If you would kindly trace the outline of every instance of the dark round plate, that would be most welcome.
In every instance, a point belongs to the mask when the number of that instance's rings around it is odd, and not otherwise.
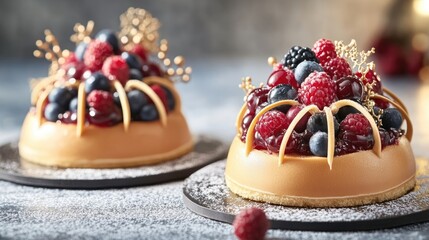
[[[20,184],[41,187],[76,189],[91,189],[114,188],[137,186],[155,184],[175,180],[179,180],[185,178],[195,171],[204,166],[225,157],[227,149],[226,145],[219,141],[206,136],[197,136],[194,151],[176,160],[154,165],[131,168],[98,169],[72,168],[67,169],[47,167],[31,163],[21,159],[18,152],[18,145],[16,141],[0,146],[0,179]]]
[[[370,230],[396,227],[429,221],[429,159],[416,159],[418,168],[417,175],[417,184],[413,191],[397,199],[381,203],[349,208],[306,208],[288,207],[246,200],[231,192],[227,187],[224,180],[225,161],[216,162],[197,171],[185,180],[183,190],[184,203],[190,210],[205,217],[223,222],[232,223],[236,214],[242,209],[252,206],[263,209],[271,222],[271,228],[277,229],[294,230],[329,231],[349,231]]]

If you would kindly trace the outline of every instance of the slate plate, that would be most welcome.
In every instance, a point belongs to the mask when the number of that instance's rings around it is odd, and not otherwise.
[[[429,221],[429,159],[417,159],[417,184],[413,191],[397,199],[381,203],[349,208],[306,208],[288,207],[246,200],[231,192],[227,187],[224,180],[225,161],[213,163],[194,173],[184,181],[183,196],[185,205],[192,211],[205,217],[223,222],[232,223],[235,215],[239,213],[241,209],[253,206],[263,209],[270,220],[272,229],[324,231],[351,231],[370,230],[396,227]]]
[[[179,180],[185,178],[195,171],[204,166],[225,157],[227,150],[227,146],[218,140],[205,136],[197,136],[194,151],[178,159],[163,163],[154,165],[131,168],[97,169],[75,168],[66,169],[47,167],[31,163],[21,159],[18,152],[18,142],[14,141],[0,146],[0,179],[20,184],[41,187],[76,189],[88,189],[117,188],[156,184],[174,180]]]

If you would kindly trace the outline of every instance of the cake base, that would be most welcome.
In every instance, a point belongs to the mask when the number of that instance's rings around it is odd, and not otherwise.
[[[0,179],[20,184],[41,187],[76,189],[90,189],[113,188],[138,186],[156,184],[185,178],[195,171],[204,166],[225,157],[227,150],[227,146],[219,140],[206,136],[195,136],[195,146],[191,152],[181,157],[160,164],[129,168],[103,169],[73,168],[66,169],[49,167],[29,162],[20,158],[18,151],[18,146],[17,142],[13,142],[0,146]]]
[[[183,188],[183,196],[185,204],[189,209],[199,215],[222,222],[232,223],[236,214],[246,207],[257,207],[264,210],[271,223],[271,228],[276,229],[311,231],[356,231],[380,229],[397,227],[429,221],[429,159],[417,158],[416,187],[406,194],[396,199],[385,202],[354,207],[324,208],[310,208],[290,207],[247,200],[235,194],[226,186],[224,175],[226,162],[222,161],[211,164],[197,171],[185,180]]]
[[[156,164],[178,158],[192,151],[194,143],[185,119],[180,111],[174,111],[168,114],[166,126],[162,126],[159,121],[147,122],[132,122],[126,131],[121,123],[110,127],[100,127],[92,125],[86,125],[81,136],[77,136],[76,132],[77,128],[75,124],[65,124],[43,121],[40,126],[34,113],[28,113],[22,127],[19,145],[19,152],[21,157],[31,162],[47,166],[67,168],[120,168]]]
[[[413,177],[400,185],[384,192],[362,196],[356,196],[337,198],[311,198],[288,196],[278,196],[266,193],[256,192],[248,189],[234,182],[227,177],[225,178],[226,184],[231,191],[244,198],[256,201],[288,206],[303,207],[341,207],[356,206],[374,203],[377,202],[383,202],[388,200],[395,199],[405,194],[414,188],[416,182],[414,175]]]
[[[288,206],[307,207],[342,207],[355,206],[385,201],[399,197],[414,187],[416,169],[414,156],[409,141],[402,136],[398,144],[385,147],[378,158],[371,150],[352,153],[335,157],[331,169],[324,157],[289,155],[284,157],[284,162],[279,164],[278,154],[270,154],[265,151],[253,150],[246,156],[244,143],[236,136],[230,148],[225,173],[226,183],[234,193],[249,199]]]

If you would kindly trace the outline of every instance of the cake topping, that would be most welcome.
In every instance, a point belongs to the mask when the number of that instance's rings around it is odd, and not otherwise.
[[[401,101],[392,93],[388,90],[383,88],[380,79],[375,71],[375,66],[373,62],[367,62],[368,58],[375,50],[358,52],[356,41],[352,40],[349,44],[322,39],[315,43],[313,50],[302,47],[293,47],[286,55],[281,67],[273,56],[268,61],[273,67],[273,71],[266,84],[258,87],[252,85],[250,78],[245,78],[240,86],[246,93],[245,102],[237,118],[237,128],[242,140],[246,145],[246,154],[250,153],[253,149],[266,150],[270,153],[279,155],[279,165],[285,161],[284,154],[296,154],[320,157],[326,157],[328,164],[332,168],[334,156],[372,149],[375,155],[380,156],[382,148],[398,143],[398,139],[404,134],[410,141],[413,129],[407,113]],[[404,118],[407,122],[406,131],[401,129]]]
[[[110,126],[122,122],[126,131],[132,121],[159,121],[164,127],[167,123],[167,113],[181,107],[179,99],[172,82],[182,81],[186,82],[190,80],[191,67],[185,67],[185,59],[179,55],[171,60],[168,56],[168,41],[159,39],[158,29],[160,25],[158,20],[145,10],[130,8],[127,12],[121,15],[121,29],[119,33],[105,29],[96,34],[94,38],[91,37],[95,22],[89,21],[86,25],[76,24],[74,28],[75,33],[71,36],[71,40],[77,44],[74,51],[65,50],[61,49],[56,38],[49,30],[45,31],[45,41],[37,41],[36,44],[39,49],[34,52],[35,57],[43,57],[52,62],[48,78],[37,80],[32,93],[32,105],[35,105],[40,125],[43,120],[71,124],[77,124],[77,135],[81,135],[85,126],[89,124],[100,126]]]

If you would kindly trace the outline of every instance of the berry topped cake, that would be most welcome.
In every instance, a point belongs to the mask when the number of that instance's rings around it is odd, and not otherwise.
[[[37,41],[36,45],[40,49],[35,51],[35,57],[43,56],[52,62],[48,77],[34,80],[31,98],[32,106],[23,123],[19,145],[20,156],[25,160],[44,165],[60,167],[95,168],[129,167],[157,163],[175,159],[190,152],[193,147],[193,141],[185,119],[181,111],[181,101],[174,85],[177,81],[189,81],[190,67],[184,67],[184,58],[179,56],[171,60],[167,58],[168,44],[166,40],[159,41],[157,31],[160,25],[157,19],[152,17],[146,10],[131,8],[121,16],[121,31],[117,33],[110,30],[101,30],[94,38],[90,36],[94,26],[92,20],[86,25],[76,24],[71,40],[77,43],[74,51],[62,50],[53,34],[47,29],[45,41]]]
[[[405,106],[395,94],[383,87],[373,62],[368,62],[368,58],[376,49],[358,52],[355,40],[346,45],[341,41],[332,41],[325,39],[319,39],[312,48],[296,46],[290,49],[280,64],[271,56],[268,61],[273,66],[273,70],[266,83],[256,87],[252,85],[250,78],[245,78],[240,86],[246,93],[245,102],[236,119],[237,135],[233,141],[228,155],[225,176],[226,183],[230,190],[242,197],[253,200],[289,206],[312,207],[343,207],[375,203],[398,198],[414,188],[416,167],[413,153],[410,145],[413,129]]]

